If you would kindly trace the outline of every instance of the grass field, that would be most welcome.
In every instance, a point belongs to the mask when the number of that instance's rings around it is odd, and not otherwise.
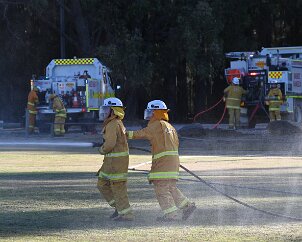
[[[0,241],[302,241],[302,222],[288,220],[263,214],[237,204],[213,191],[201,183],[190,181],[179,181],[179,187],[190,199],[196,203],[198,208],[194,215],[187,222],[171,223],[165,224],[156,222],[156,217],[161,215],[160,209],[155,198],[152,185],[149,185],[144,174],[136,172],[129,172],[129,196],[136,218],[134,222],[114,222],[107,218],[113,212],[101,197],[96,187],[96,180],[95,173],[101,165],[102,157],[95,153],[84,153],[68,152],[63,151],[2,151],[0,157]],[[186,156],[181,158],[182,164],[194,171],[206,180],[214,183],[217,188],[239,199],[256,207],[277,213],[302,218],[302,166],[301,157],[271,157],[251,156],[247,157],[221,156]],[[138,154],[131,156],[131,167],[149,161],[150,156]],[[245,186],[249,189],[227,186],[221,184]],[[149,164],[136,167],[140,169],[149,169]],[[182,177],[194,179],[183,172]]]

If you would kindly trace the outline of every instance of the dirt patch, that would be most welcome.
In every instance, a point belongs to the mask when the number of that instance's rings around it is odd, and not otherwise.
[[[270,122],[267,127],[267,129],[271,135],[300,135],[302,134],[302,130],[298,127],[292,124],[287,121],[273,121],[275,122]]]
[[[178,132],[180,136],[189,137],[222,137],[226,136],[231,137],[245,136],[247,134],[243,134],[235,130],[214,129],[206,129],[201,125],[203,124],[194,123],[196,124],[187,125],[180,129]]]

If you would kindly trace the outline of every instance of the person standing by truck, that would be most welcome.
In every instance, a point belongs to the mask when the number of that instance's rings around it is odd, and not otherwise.
[[[164,214],[164,217],[158,217],[156,221],[167,222],[180,220],[179,215],[180,210],[182,213],[182,220],[187,220],[196,208],[195,204],[189,201],[183,193],[175,186],[179,176],[179,168],[180,164],[178,150],[179,142],[177,133],[175,129],[169,122],[168,110],[166,104],[160,100],[154,100],[149,102],[144,114],[144,119],[149,121],[147,127],[143,129],[135,131],[127,131],[127,135],[129,139],[146,139],[150,141],[152,148],[152,165],[151,170],[148,176],[149,182],[154,184],[155,193],[160,206]]]
[[[41,91],[41,89],[38,85],[37,87],[35,86],[29,93],[28,97],[27,108],[29,116],[29,120],[28,133],[33,135],[35,126],[36,120],[37,110],[37,106],[39,103],[39,101],[37,93]]]
[[[116,221],[132,221],[134,218],[129,202],[127,191],[127,178],[129,162],[129,151],[125,128],[122,121],[125,115],[122,101],[117,98],[108,98],[104,100],[104,104],[100,108],[99,119],[104,122],[104,127],[102,131],[104,143],[93,143],[93,147],[99,147],[100,154],[104,155],[104,158],[102,166],[98,172],[98,181],[97,186],[100,192],[111,207],[115,208],[115,212],[109,217]]]
[[[64,129],[65,124],[65,120],[67,116],[65,107],[61,99],[55,94],[51,94],[49,97],[49,99],[53,102],[52,106],[54,113],[55,111],[54,128],[54,135],[57,136],[64,136],[65,134],[65,127]]]
[[[239,127],[240,125],[240,109],[241,99],[243,95],[247,93],[246,89],[245,91],[240,85],[239,87],[240,82],[239,78],[235,77],[234,77],[230,86],[225,89],[224,90],[224,100],[226,100],[226,108],[228,109],[229,117],[229,129],[235,129]]]
[[[280,107],[282,103],[282,93],[277,84],[276,83],[272,83],[271,86],[271,88],[266,99],[267,99],[266,104],[269,105],[269,112],[270,122],[275,121],[279,121],[281,120]]]

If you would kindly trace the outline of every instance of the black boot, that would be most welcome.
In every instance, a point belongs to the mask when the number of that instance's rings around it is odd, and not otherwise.
[[[118,211],[115,209],[114,213],[110,216],[110,219],[113,219],[118,216]]]

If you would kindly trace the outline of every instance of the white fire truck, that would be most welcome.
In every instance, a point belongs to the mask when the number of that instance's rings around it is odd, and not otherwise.
[[[297,122],[302,122],[302,46],[298,46],[296,47],[286,47],[264,48],[259,52],[234,52],[226,53],[226,57],[232,59],[229,68],[225,69],[225,74],[227,82],[230,83],[234,77],[239,77],[241,80],[242,87],[249,91],[245,98],[243,112],[248,111],[248,115],[254,115],[253,108],[258,107],[264,109],[264,102],[272,83],[277,83],[283,94],[284,100],[281,110],[283,116],[292,119]],[[250,120],[253,117],[249,117]]]
[[[49,98],[50,94],[55,94],[61,98],[67,110],[67,122],[74,122],[91,123],[98,120],[98,111],[100,106],[105,98],[114,96],[114,92],[111,81],[109,69],[96,58],[76,58],[72,59],[53,59],[46,68],[46,76],[38,79],[34,78],[31,81],[31,88],[38,85],[41,89],[39,96],[40,104],[38,108],[37,120],[37,124],[40,130],[49,130],[49,126],[47,124],[53,120],[54,114]]]

